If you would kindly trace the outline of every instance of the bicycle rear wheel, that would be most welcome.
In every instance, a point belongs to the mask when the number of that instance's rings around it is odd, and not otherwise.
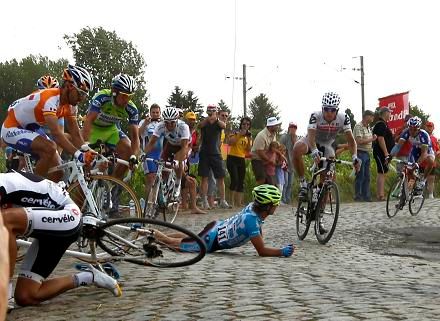
[[[137,218],[125,218],[112,220],[105,223],[99,227],[100,232],[96,241],[98,245],[108,253],[125,261],[141,265],[151,266],[163,268],[187,266],[195,263],[201,260],[206,254],[206,248],[205,244],[197,235],[186,229],[180,226],[166,222],[156,220]],[[189,243],[193,245],[193,250],[180,250],[180,243],[181,239],[185,239],[185,244]]]
[[[386,208],[386,212],[388,217],[391,218],[395,216],[399,210],[402,210],[405,203],[405,197],[404,179],[405,178],[401,177],[394,183],[388,193],[387,197]]]
[[[420,195],[414,195],[415,191],[414,193],[415,183],[413,189],[410,193],[409,204],[409,211],[412,216],[416,216],[420,211],[423,206],[425,200],[426,188],[425,186],[425,188]]]
[[[134,191],[124,182],[114,177],[106,175],[91,175],[88,181],[88,187],[91,191],[98,208],[101,214],[102,218],[129,217],[142,217],[142,212],[141,207]],[[69,186],[68,191],[72,199],[80,208],[83,213],[93,213],[93,212],[85,198],[85,196],[78,181]],[[134,213],[130,213],[130,202],[134,207]]]
[[[338,187],[335,182],[326,182],[321,189],[315,211],[315,234],[318,242],[322,244],[326,244],[331,238],[335,230],[338,221],[340,200],[339,199],[339,192]]]
[[[311,218],[309,214],[308,213],[309,209],[308,208],[308,201],[299,199],[297,208],[295,216],[296,216],[296,227],[298,238],[301,240],[305,239],[309,230],[311,222]]]

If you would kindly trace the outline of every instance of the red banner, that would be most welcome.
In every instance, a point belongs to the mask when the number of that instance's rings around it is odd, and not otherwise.
[[[391,115],[389,120],[388,125],[393,134],[395,133],[397,129],[401,128],[404,124],[404,119],[407,114],[409,114],[409,102],[408,98],[409,92],[400,93],[380,98],[379,99],[379,108],[388,107],[391,111]]]

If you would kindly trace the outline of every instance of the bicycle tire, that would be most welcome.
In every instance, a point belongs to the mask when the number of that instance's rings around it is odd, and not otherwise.
[[[300,240],[304,240],[308,233],[310,226],[311,222],[311,218],[309,212],[309,204],[307,200],[300,200],[299,198],[297,209],[295,214],[296,218],[296,225],[297,235],[299,239]]]
[[[108,221],[99,227],[99,235],[96,240],[98,245],[109,254],[124,261],[146,266],[152,266],[161,268],[180,267],[193,264],[201,260],[206,255],[206,244],[196,234],[178,225],[162,221],[143,218],[122,218]],[[199,247],[200,251],[181,251],[177,245],[179,239],[177,235],[172,239],[177,242],[175,245],[167,245],[163,240],[157,231],[169,235],[178,233],[180,238],[185,236],[187,241],[195,242]],[[158,249],[161,253],[161,256],[156,256]]]
[[[409,211],[412,216],[416,216],[420,211],[422,208],[424,204],[426,191],[426,186],[424,190],[423,190],[421,195],[414,195],[414,187],[413,189],[410,193],[410,198],[408,203]]]
[[[179,210],[180,200],[180,194],[175,200],[174,197],[175,183],[172,181],[173,186],[170,188],[167,194],[166,199],[167,200],[165,205],[163,209],[163,217],[164,221],[171,223],[173,223],[175,220],[177,216]],[[171,202],[169,201],[172,200]]]
[[[339,196],[339,189],[336,183],[331,181],[325,182],[320,191],[317,204],[315,208],[315,235],[317,239],[320,244],[326,244],[332,237],[336,228],[337,223],[339,214],[340,201]],[[326,209],[326,205],[330,205],[330,212]],[[328,224],[332,219],[330,226]],[[333,195],[331,191],[334,191],[334,195]],[[325,228],[330,228],[328,229],[322,229]]]
[[[155,176],[155,179],[151,188],[148,195],[147,201],[143,210],[142,217],[145,218],[152,219],[156,219],[159,214],[158,198],[160,186],[160,184],[158,176]],[[153,197],[154,201],[154,202],[149,201]]]
[[[386,213],[389,218],[393,218],[397,213],[400,209],[401,210],[406,201],[405,190],[403,185],[404,181],[403,182],[404,177],[401,177],[394,183],[389,191],[387,196],[386,207]],[[397,192],[395,191],[398,191],[397,196],[392,194]],[[397,203],[393,205],[393,201],[394,201],[397,200]]]
[[[89,187],[91,187],[93,195],[103,218],[126,217],[131,217],[129,201],[133,201],[134,209],[134,217],[141,218],[142,214],[140,203],[131,187],[124,182],[112,176],[106,175],[91,175],[89,179]],[[88,207],[84,194],[80,186],[78,181],[71,184],[67,190],[70,196],[73,200],[80,208],[83,213],[88,212],[93,212]]]

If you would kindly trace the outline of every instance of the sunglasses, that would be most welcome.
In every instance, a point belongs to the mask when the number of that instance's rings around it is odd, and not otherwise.
[[[323,110],[326,112],[331,112],[335,113],[337,112],[337,108],[329,107],[323,107]]]
[[[297,129],[297,126],[292,125],[290,126],[289,127],[289,128],[293,128]]]
[[[177,122],[175,121],[164,121],[166,125],[176,124],[175,123]]]
[[[79,88],[72,83],[72,85],[77,91],[80,97],[86,97],[88,96],[88,92],[85,91]]]
[[[118,92],[118,94],[128,97],[131,97],[135,94],[133,93],[130,94],[122,92]]]

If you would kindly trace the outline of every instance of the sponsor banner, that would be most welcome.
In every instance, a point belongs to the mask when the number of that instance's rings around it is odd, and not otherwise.
[[[391,115],[389,120],[388,125],[393,134],[395,133],[397,129],[401,128],[404,124],[404,119],[407,114],[409,114],[409,99],[408,101],[409,91],[403,92],[380,98],[379,99],[379,108],[388,107],[391,111]]]

